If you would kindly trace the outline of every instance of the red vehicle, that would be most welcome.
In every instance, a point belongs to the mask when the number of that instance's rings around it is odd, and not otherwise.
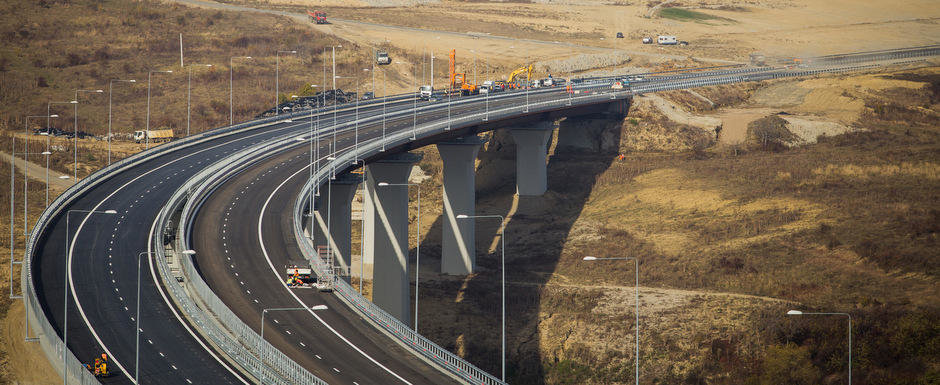
[[[311,21],[315,22],[317,24],[327,24],[326,13],[322,11],[318,11],[314,10],[315,11],[307,11],[308,16],[309,16]]]

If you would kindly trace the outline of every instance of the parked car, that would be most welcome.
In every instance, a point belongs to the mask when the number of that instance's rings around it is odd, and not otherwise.
[[[645,37],[643,38],[642,39],[642,44],[651,44],[653,43],[653,39],[650,37]]]
[[[616,34],[616,38],[624,38],[624,36],[622,32],[617,32]]]
[[[374,99],[374,93],[372,92],[365,92],[362,96],[360,100],[369,100]]]
[[[610,88],[619,90],[624,88],[623,83],[619,81],[617,81],[613,83]]]

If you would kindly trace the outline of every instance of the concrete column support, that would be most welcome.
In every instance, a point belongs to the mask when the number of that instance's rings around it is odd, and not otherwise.
[[[407,183],[413,164],[420,160],[421,156],[409,153],[394,155],[366,166],[365,207],[365,251],[364,261],[373,261],[373,303],[397,318],[405,324],[410,324],[410,288],[408,258],[409,249],[408,236],[409,219],[408,214],[408,188],[399,188],[379,187],[377,183],[386,182],[391,184]]]
[[[475,271],[475,221],[455,219],[458,214],[475,215],[475,161],[482,142],[476,135],[447,142],[438,143],[437,146],[443,162],[443,212],[442,259],[441,272],[445,274],[460,275],[467,275]]]
[[[548,141],[553,131],[554,123],[549,121],[541,122],[529,127],[509,129],[516,146],[516,155],[517,165],[516,169],[517,189],[517,194],[521,196],[542,196],[547,189],[547,168],[546,161],[548,145]]]
[[[317,221],[316,231],[314,239],[318,245],[329,245],[334,252],[335,260],[335,266],[342,269],[342,275],[348,282],[351,265],[351,206],[360,178],[345,175],[328,182],[321,190],[321,195],[317,198],[318,202],[314,216]]]

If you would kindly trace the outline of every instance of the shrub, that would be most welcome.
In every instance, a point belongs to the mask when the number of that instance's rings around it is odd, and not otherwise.
[[[789,146],[799,141],[799,137],[794,134],[787,128],[788,122],[784,119],[776,115],[771,115],[766,117],[756,120],[748,124],[746,135],[746,142],[750,148],[774,151],[782,151],[788,149]]]

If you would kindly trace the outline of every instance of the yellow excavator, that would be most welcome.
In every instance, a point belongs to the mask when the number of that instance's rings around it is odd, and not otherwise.
[[[530,80],[533,68],[531,64],[530,65],[521,67],[511,72],[507,80],[507,83],[510,88],[520,88],[519,84],[518,84],[521,79],[519,79],[524,73],[525,79],[523,84],[528,84]]]

